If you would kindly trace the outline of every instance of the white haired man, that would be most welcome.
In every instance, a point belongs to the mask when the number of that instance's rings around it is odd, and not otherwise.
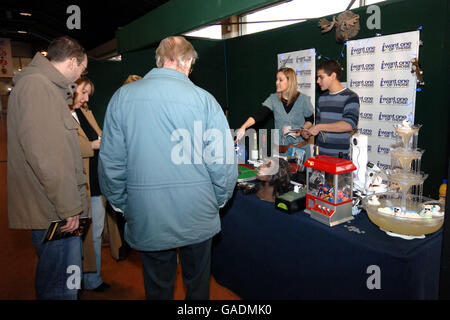
[[[177,262],[177,250],[179,250],[184,282],[187,288],[186,299],[209,299],[210,265],[212,237],[220,231],[219,209],[232,196],[238,173],[231,133],[222,109],[213,96],[195,85],[188,78],[197,57],[197,52],[185,38],[179,36],[163,39],[156,51],[156,63],[158,68],[154,68],[141,80],[122,87],[116,92],[109,103],[105,119],[99,165],[99,176],[101,189],[112,205],[122,210],[126,218],[125,237],[130,246],[140,251],[143,264],[144,281],[147,299],[173,299]],[[219,158],[226,155],[233,154],[233,159]],[[209,132],[216,138],[211,140],[205,132]],[[212,155],[205,150],[215,150]]]

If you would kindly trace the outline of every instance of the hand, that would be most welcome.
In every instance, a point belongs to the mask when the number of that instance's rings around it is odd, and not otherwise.
[[[309,134],[314,136],[318,135],[321,130],[320,129],[318,126],[319,125],[316,125],[306,130]]]
[[[307,130],[309,129],[304,129],[302,130],[301,130],[300,134],[302,137],[303,138],[306,140],[310,138],[311,137],[311,133]]]
[[[242,128],[240,128],[236,131],[236,135],[235,144],[239,142],[238,141],[242,139],[242,138],[245,134],[245,129],[241,127]]]
[[[75,215],[77,216],[73,216],[66,219],[66,223],[61,229],[62,232],[72,232],[79,228],[79,219],[80,215]]]
[[[291,130],[291,131],[290,135],[294,137],[294,138],[297,137],[301,136],[302,135],[302,131],[305,129],[302,128],[294,131]]]
[[[96,139],[98,140],[95,140],[91,142],[91,146],[93,150],[97,150],[100,149],[100,145],[101,143],[100,139]]]

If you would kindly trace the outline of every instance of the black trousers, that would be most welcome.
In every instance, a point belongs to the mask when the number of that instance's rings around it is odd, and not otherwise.
[[[140,252],[143,265],[143,271],[146,296],[147,300],[172,300],[174,296],[174,283],[176,278],[177,260],[177,248],[167,250],[147,252],[143,251]],[[186,300],[209,300],[211,263],[211,250],[212,238],[203,242],[179,248],[183,280],[187,288]]]

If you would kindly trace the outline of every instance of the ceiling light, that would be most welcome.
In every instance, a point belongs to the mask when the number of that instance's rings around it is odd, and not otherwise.
[[[25,16],[32,16],[32,14],[27,12],[20,12],[20,15]]]
[[[29,32],[21,30],[20,30],[16,32],[18,32],[18,33],[22,34],[26,34]]]

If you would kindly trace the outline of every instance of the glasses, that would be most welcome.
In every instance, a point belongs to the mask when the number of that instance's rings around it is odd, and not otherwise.
[[[87,74],[88,74],[87,66],[86,66],[82,63],[79,64],[83,67],[83,70],[81,74],[83,76]]]

